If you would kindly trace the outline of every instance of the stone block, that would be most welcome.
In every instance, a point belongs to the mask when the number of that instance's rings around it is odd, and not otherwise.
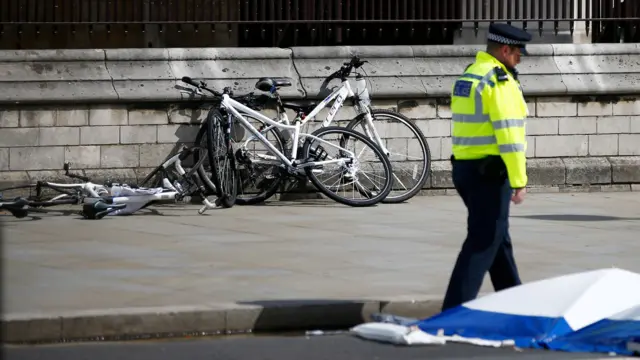
[[[0,128],[4,128],[17,127],[19,126],[19,118],[20,112],[18,111],[3,110],[1,111],[0,112]]]
[[[432,160],[439,160],[443,159],[441,149],[441,138],[426,138],[427,144],[428,145]],[[417,141],[411,141],[409,145],[409,154],[411,155],[417,151],[421,151]]]
[[[174,144],[141,144],[140,147],[140,167],[156,167],[160,165],[171,156],[175,154],[177,146]]]
[[[611,165],[607,159],[602,157],[593,157],[589,158],[564,158],[563,160],[566,171],[566,185],[580,185],[603,184],[610,184],[612,179],[611,172]]]
[[[613,104],[613,115],[640,115],[640,99],[627,99],[629,100],[624,100],[617,102]]]
[[[608,159],[611,165],[612,173],[612,177],[613,183],[640,183],[640,156],[628,156],[626,157],[609,157]]]
[[[526,142],[526,151],[525,155],[527,158],[531,158],[535,157],[535,136],[526,136],[525,140]]]
[[[65,162],[71,163],[73,168],[83,169],[86,168],[96,168],[100,167],[100,146],[66,146],[65,149]]]
[[[404,115],[411,119],[429,119],[437,117],[436,105],[435,100],[428,100],[422,99],[420,100],[412,100],[398,101],[397,103],[398,111]]]
[[[133,168],[139,166],[139,145],[103,145],[101,148],[101,168]]]
[[[35,109],[31,110],[20,110],[20,127],[40,127],[55,126],[57,114],[57,111],[54,109]]]
[[[640,155],[640,134],[619,134],[619,155],[623,156],[628,155]]]
[[[589,156],[613,156],[618,155],[618,134],[605,134],[603,135],[589,135]]]
[[[157,126],[157,143],[169,143],[173,144],[178,142],[183,143],[194,143],[198,132],[200,128],[200,125],[186,125],[161,125]]]
[[[610,102],[588,102],[586,103],[578,103],[578,116],[609,116],[613,115],[613,104]]]
[[[441,161],[433,161],[431,164],[431,172],[430,176],[432,188],[454,188],[451,175],[451,162],[447,160]]]
[[[389,160],[393,162],[406,161],[408,153],[408,142],[406,138],[385,138],[385,145],[390,153]]]
[[[528,185],[551,186],[565,184],[566,177],[565,166],[561,159],[554,158],[544,159],[535,159],[527,159],[527,165]]]
[[[0,171],[0,188],[4,188],[21,185],[28,184],[30,183],[28,175],[26,171]],[[19,196],[23,194],[17,193],[5,193],[1,194],[5,197]]]
[[[168,124],[169,122],[168,114],[166,110],[146,109],[139,110],[130,110],[128,114],[128,125],[145,125],[150,124],[161,125]]]
[[[450,137],[444,137],[446,138],[441,138],[441,155],[442,159],[449,160],[452,154],[452,138]]]
[[[5,171],[9,170],[9,148],[0,148],[0,171]]]
[[[415,123],[420,129],[423,133],[425,137],[446,137],[451,136],[452,121],[447,119],[430,119],[426,120],[416,120]],[[410,136],[414,136],[407,130],[405,130],[404,133],[408,133]]]
[[[630,133],[631,133],[635,134],[640,133],[640,116],[632,116],[630,120]]]
[[[596,117],[564,117],[559,119],[559,134],[596,134]]]
[[[444,104],[438,104],[437,107],[437,117],[440,118],[451,118],[452,116],[451,109],[450,105]]]
[[[597,117],[597,134],[611,134],[630,133],[631,116],[607,116],[605,117]]]
[[[398,111],[399,103],[398,101],[394,100],[375,99],[377,100],[372,100],[372,107],[375,109],[386,109],[396,111]],[[420,104],[420,101],[417,101],[418,104]]]
[[[568,117],[577,116],[577,103],[569,102],[565,99],[561,98],[538,98],[536,106],[536,117]]]
[[[36,146],[39,144],[39,140],[40,132],[38,128],[5,128],[0,130],[0,146],[12,147],[19,146]]]
[[[526,122],[526,135],[557,135],[559,131],[559,118],[529,118]]]
[[[157,139],[157,127],[153,125],[141,125],[137,126],[120,126],[120,143],[125,144],[135,144],[152,143],[156,143]]]
[[[93,106],[89,109],[89,124],[93,126],[126,125],[128,124],[128,112],[125,106],[109,105],[97,105]]]
[[[58,109],[56,116],[56,126],[85,126],[89,124],[89,110],[82,108],[73,108],[69,109]]]
[[[80,142],[80,127],[45,127],[38,130],[40,131],[39,138],[39,143],[41,146],[62,145],[78,145]]]
[[[85,175],[90,178],[92,182],[101,184],[107,182],[114,182],[126,184],[137,184],[138,180],[136,176],[136,173],[133,168],[102,168],[100,169],[91,169],[85,170]]]
[[[80,127],[80,143],[84,145],[99,145],[118,144],[120,140],[120,131],[119,126],[89,126],[85,127]]]
[[[588,155],[588,135],[553,135],[549,136],[538,136],[536,139],[536,147],[535,151],[536,157],[561,157],[584,156]]]
[[[208,113],[208,109],[202,108],[198,108],[196,109],[171,109],[169,112],[169,123],[174,124],[198,124],[203,123],[206,119]]]
[[[10,170],[36,170],[59,169],[63,166],[64,160],[64,146],[47,146],[45,147],[26,147],[10,148]]]
[[[29,171],[27,172],[31,183],[34,183],[38,181],[45,181],[59,183],[73,183],[77,181],[71,178],[64,175],[64,171],[60,169],[64,166],[60,166],[58,170],[41,170]],[[72,172],[77,173],[83,174],[82,169],[72,168]]]
[[[535,98],[531,99],[526,99],[527,109],[528,113],[528,117],[535,117],[536,115],[536,102]]]

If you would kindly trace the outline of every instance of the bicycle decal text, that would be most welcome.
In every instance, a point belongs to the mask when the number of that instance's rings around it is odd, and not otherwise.
[[[346,98],[347,92],[348,92],[346,88],[342,88],[336,97],[334,103],[328,112],[328,114],[326,118],[323,122],[323,126],[328,126],[332,121]]]

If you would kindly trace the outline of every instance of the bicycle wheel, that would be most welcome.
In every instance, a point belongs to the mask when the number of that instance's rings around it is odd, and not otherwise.
[[[382,203],[398,203],[403,202],[413,197],[421,190],[428,179],[430,172],[431,156],[428,144],[422,131],[411,120],[401,113],[385,109],[372,109],[371,113],[373,124],[380,138],[384,143],[393,168],[393,181],[392,190]],[[375,141],[372,131],[369,129],[365,114],[361,114],[348,123],[347,128],[353,130],[357,129]],[[408,152],[415,149],[417,149],[415,157]],[[381,133],[381,130],[389,130],[390,134]]]
[[[354,207],[371,206],[383,200],[391,192],[392,180],[392,168],[389,160],[375,143],[365,135],[350,129],[334,126],[317,129],[311,135],[317,138],[328,137],[321,142],[314,138],[308,137],[303,146],[303,158],[309,161],[324,161],[342,159],[341,162],[305,167],[305,172],[312,183],[326,196],[340,203]],[[326,185],[321,182],[320,175],[325,175],[331,167],[337,168],[337,181],[336,175],[328,176],[332,184]],[[379,164],[371,166],[361,156],[366,152],[370,153]],[[345,196],[364,195],[365,199],[350,199]],[[372,167],[369,173],[362,170],[366,167]],[[329,145],[329,141],[338,141],[337,145]],[[349,140],[354,140],[353,149],[349,145]],[[337,155],[329,155],[328,151],[336,151]],[[341,188],[344,188],[344,196],[339,194]]]
[[[10,196],[17,197],[19,196],[24,198],[29,201],[45,201],[50,200],[65,199],[72,196],[75,196],[78,192],[71,189],[58,188],[45,185],[40,185],[36,184],[28,184],[18,185],[0,189],[0,197],[5,197]]]
[[[235,203],[238,190],[238,182],[237,173],[235,165],[235,156],[231,142],[230,133],[230,126],[228,118],[223,117],[222,113],[217,109],[213,109],[208,113],[207,120],[207,147],[209,159],[213,173],[212,177],[217,193],[221,205],[226,208],[232,207]]]
[[[234,131],[233,138],[239,148],[236,155],[239,183],[238,195],[236,199],[236,205],[252,205],[261,203],[272,197],[277,191],[284,179],[281,162],[271,150],[255,136],[247,131]],[[272,127],[266,130],[270,126],[261,120],[247,114],[242,114],[280,153],[287,154],[286,141],[278,128]]]

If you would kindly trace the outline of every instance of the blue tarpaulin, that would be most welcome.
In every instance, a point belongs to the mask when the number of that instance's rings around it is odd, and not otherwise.
[[[440,334],[485,340],[514,341],[516,346],[524,348],[542,348],[574,352],[599,352],[632,355],[640,342],[640,274],[613,268],[562,276],[526,284],[483,297],[415,323],[422,331],[434,335]]]

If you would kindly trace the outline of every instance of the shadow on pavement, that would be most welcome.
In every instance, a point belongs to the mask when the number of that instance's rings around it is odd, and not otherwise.
[[[536,220],[559,221],[579,221],[583,222],[594,221],[610,221],[633,220],[640,220],[640,218],[636,217],[618,217],[614,216],[594,215],[570,214],[541,214],[539,215],[518,215],[511,216],[517,218],[524,218]]]
[[[371,314],[379,312],[379,301],[357,300],[302,299],[301,299],[296,300],[264,300],[237,302],[237,304],[262,307],[255,316],[253,328],[256,332],[268,330],[269,332],[286,331],[323,330],[344,330],[369,320]]]

